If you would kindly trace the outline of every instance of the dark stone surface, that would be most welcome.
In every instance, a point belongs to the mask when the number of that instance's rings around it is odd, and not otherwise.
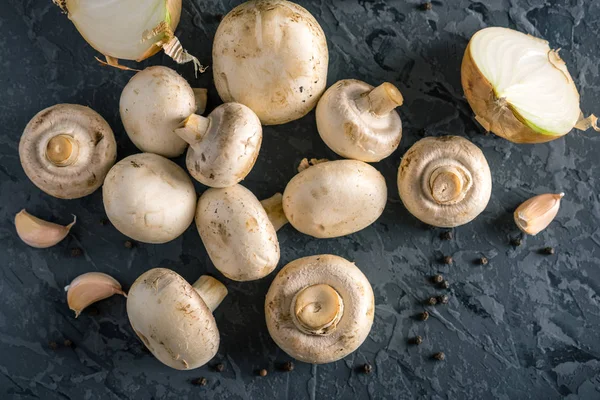
[[[0,238],[0,394],[2,399],[122,399],[197,398],[236,399],[371,398],[376,399],[441,398],[514,399],[600,398],[600,182],[596,175],[600,136],[577,132],[545,145],[515,145],[494,136],[483,135],[463,97],[458,69],[470,34],[487,25],[507,26],[547,38],[565,59],[580,90],[584,113],[600,104],[599,65],[600,1],[548,0],[433,1],[432,11],[421,11],[419,1],[302,1],[324,27],[330,47],[329,84],[343,78],[358,78],[374,84],[387,80],[399,85],[407,101],[400,111],[405,133],[398,152],[375,166],[387,177],[390,199],[383,216],[371,227],[348,237],[317,241],[286,227],[280,232],[281,266],[298,257],[331,252],[356,262],[373,284],[377,306],[373,331],[360,349],[342,361],[319,367],[296,362],[294,372],[279,372],[279,366],[290,359],[270,339],[264,322],[263,298],[275,274],[254,283],[236,283],[223,278],[213,267],[193,226],[181,237],[168,244],[125,247],[126,238],[109,225],[100,225],[104,214],[100,191],[80,200],[64,201],[45,195],[28,181],[18,161],[18,140],[27,121],[42,108],[61,102],[87,104],[106,118],[117,136],[119,159],[136,152],[124,131],[118,115],[119,93],[132,74],[98,65],[92,57],[98,54],[86,44],[69,21],[47,0],[4,0],[0,20],[0,90],[5,99],[0,106]],[[122,296],[100,302],[76,320],[67,306],[63,287],[84,271],[102,271],[113,275],[127,287],[144,271],[156,266],[170,267],[191,281],[207,271],[224,280],[231,293],[215,314],[223,338],[218,355],[208,366],[189,372],[172,371],[147,354],[129,326]],[[395,178],[402,153],[423,135],[455,134],[467,137],[482,148],[491,166],[494,184],[492,198],[485,212],[474,222],[453,230],[453,240],[440,240],[441,229],[429,229],[406,212],[397,195]],[[244,184],[261,198],[283,189],[303,156],[335,158],[318,137],[313,114],[285,126],[265,127],[263,147],[258,162]],[[186,0],[178,34],[187,49],[209,65],[212,39],[220,17],[239,2]],[[511,213],[520,202],[536,193],[566,192],[558,218],[549,229],[513,248],[508,242],[518,234]],[[17,238],[12,218],[22,207],[42,217],[66,224],[75,213],[79,221],[68,238],[54,248],[36,251]],[[428,322],[417,321],[424,299],[441,293],[427,279],[438,271],[451,281],[449,305],[430,307]],[[220,104],[209,71],[196,80],[190,65],[174,67],[195,86],[210,87],[209,110]],[[140,65],[174,64],[160,54]],[[207,386],[193,386],[190,380],[206,376]],[[72,258],[69,251],[74,247],[83,248],[83,257]],[[557,248],[553,256],[537,252],[548,245]],[[418,334],[425,339],[419,347],[407,341]],[[365,362],[374,366],[371,375],[360,373]],[[439,260],[451,254],[455,263],[448,267]],[[432,360],[433,353],[444,351],[445,361]],[[270,371],[265,378],[256,375],[261,367]],[[220,374],[212,366],[219,362],[226,367]],[[490,261],[486,266],[477,262],[483,255]],[[74,347],[63,346],[68,337]]]

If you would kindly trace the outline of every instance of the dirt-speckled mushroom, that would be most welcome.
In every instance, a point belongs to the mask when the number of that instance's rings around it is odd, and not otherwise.
[[[70,104],[58,104],[41,111],[33,117],[24,130],[19,145],[19,156],[25,173],[36,186],[48,194],[61,199],[74,199],[89,195],[101,186],[107,173],[116,160],[116,142],[110,126],[98,113],[85,106]]]
[[[331,149],[342,157],[369,162],[377,162],[387,157],[395,151],[399,144],[402,136],[402,122],[395,108],[403,104],[403,98],[397,87],[387,81],[376,88],[364,82],[352,79],[339,81],[330,87],[323,95],[319,101],[316,111],[316,119],[318,131],[322,139]]]
[[[295,260],[281,269],[270,286],[265,302],[265,313],[268,330],[275,343],[289,355],[303,362],[318,364],[333,362],[342,358],[356,350],[368,336],[373,322],[375,308],[373,291],[368,280],[355,264],[335,255],[316,255]]]
[[[127,302],[127,313],[133,330],[157,359],[169,367],[180,370],[189,370],[200,367],[212,359],[218,351],[220,339],[217,325],[212,314],[227,294],[226,286],[210,276],[202,276],[192,285],[172,270],[161,268],[155,268],[144,273],[136,280],[129,290]]]
[[[216,32],[213,45],[213,70],[215,85],[223,102],[239,102],[251,108],[265,125],[282,124],[302,117],[314,108],[326,85],[328,64],[328,52],[325,34],[316,20],[306,9],[292,2],[280,0],[258,0],[246,2],[236,7],[224,17]]]
[[[151,66],[135,74],[124,88],[121,95],[119,108],[122,121],[127,134],[136,147],[142,151],[161,155],[169,158],[178,156],[183,153],[188,143],[174,133],[175,129],[180,126],[181,122],[195,112],[201,113],[205,110],[207,94],[206,89],[192,89],[186,80],[175,71],[163,66]]]
[[[103,189],[103,198],[105,210],[110,221],[120,232],[138,241],[148,243],[165,243],[178,237],[189,227],[193,220],[196,204],[196,193],[191,180],[182,168],[173,162],[159,155],[148,153],[142,153],[130,156],[118,162],[108,173]]]
[[[338,160],[321,162],[305,169],[290,180],[283,194],[283,209],[287,218],[292,226],[301,232],[319,238],[329,238],[347,235],[362,230],[374,222],[382,213],[385,207],[387,199],[387,189],[384,177],[372,166],[361,161],[353,160]],[[307,164],[303,162],[301,166]]]
[[[194,178],[207,186],[220,188],[232,186],[244,179],[251,170],[258,156],[262,140],[262,127],[260,121],[251,109],[239,103],[225,103],[216,108],[206,117],[193,114],[185,120],[180,128],[174,132],[189,144],[186,160],[187,169]]]
[[[283,224],[275,222],[275,215],[282,216],[280,208],[278,213],[276,207],[269,207],[270,215],[250,190],[238,184],[228,188],[210,189],[203,193],[198,202],[195,220],[198,231],[210,258],[217,269],[230,279],[238,281],[249,281],[259,279],[267,275],[273,271],[279,262],[280,252],[276,229],[271,221],[270,216],[279,227]],[[274,199],[280,201],[281,195],[275,195]]]
[[[438,227],[454,227],[468,223],[479,215],[486,207],[490,198],[492,185],[490,169],[482,151],[468,140],[457,136],[445,136],[441,137],[430,137],[419,140],[404,155],[398,171],[398,186],[401,199],[408,211],[423,222]]]

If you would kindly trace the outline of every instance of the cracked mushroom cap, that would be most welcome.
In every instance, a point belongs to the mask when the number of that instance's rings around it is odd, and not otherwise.
[[[377,220],[384,210],[387,199],[387,189],[385,180],[379,171],[372,166],[361,161],[353,160],[339,160],[322,162],[309,167],[293,177],[287,185],[283,194],[283,209],[288,220],[293,227],[303,233],[319,238],[331,238],[347,235],[362,230]]]
[[[304,8],[292,2],[279,0],[261,0],[242,3],[226,15],[219,25],[213,42],[213,73],[216,88],[223,102],[238,102],[244,104],[253,110],[264,125],[282,124],[302,117],[314,108],[326,85],[328,64],[328,49],[324,32],[314,17]]]
[[[238,281],[249,281],[259,279],[271,273],[277,266],[280,256],[279,244],[275,229],[262,205],[250,190],[239,184],[228,188],[218,189],[210,189],[203,193],[198,202],[195,220],[199,234],[211,260],[217,269],[230,279]]]
[[[43,191],[52,196],[63,199],[74,199],[89,195],[101,186],[106,175],[116,159],[116,142],[110,126],[98,113],[85,106],[70,104],[59,104],[40,111],[27,125],[22,135],[19,145],[19,156],[25,173],[34,184]]]
[[[196,204],[196,193],[191,180],[182,168],[173,162],[159,155],[148,153],[143,153],[130,156],[118,162],[108,173],[103,188],[103,200],[106,213],[112,224],[122,233],[131,238],[141,242],[150,243],[165,243],[178,237],[189,227],[193,220]]]
[[[373,322],[375,308],[373,291],[368,280],[355,264],[335,255],[316,255],[295,260],[281,269],[270,286],[265,302],[265,310],[267,326],[271,336],[278,346],[295,359],[308,363],[319,364],[337,361],[356,350],[368,336]]]
[[[205,118],[194,114],[184,122],[184,127],[176,130],[177,134],[188,136],[190,145],[186,158],[187,169],[196,180],[207,186],[220,188],[233,186],[243,180],[251,171],[258,156],[262,140],[262,127],[259,119],[251,109],[239,103],[226,103],[217,107]]]
[[[408,211],[422,221],[433,226],[450,228],[466,224],[478,216],[486,207],[490,198],[492,185],[490,169],[482,151],[468,140],[457,136],[426,137],[415,143],[404,155],[398,171],[398,186],[401,199]]]
[[[395,151],[399,144],[402,136],[402,123],[398,114],[394,109],[403,103],[403,98],[399,91],[393,84],[386,82],[376,88],[362,81],[351,79],[339,81],[330,87],[323,95],[319,101],[316,111],[316,121],[319,134],[328,147],[342,157],[369,162],[377,162],[387,157]]]
[[[129,137],[136,147],[142,151],[157,154],[170,158],[178,156],[184,152],[187,146],[186,142],[173,132],[181,123],[185,119],[196,111],[196,100],[194,92],[186,80],[175,71],[169,68],[161,66],[151,66],[135,74],[124,88],[120,98],[120,114],[125,129]]]
[[[148,271],[137,278],[129,291],[127,301],[127,313],[133,330],[157,359],[169,367],[180,370],[187,370],[200,367],[212,359],[218,351],[220,339],[217,325],[211,310],[197,291],[183,277],[168,269],[156,268]]]

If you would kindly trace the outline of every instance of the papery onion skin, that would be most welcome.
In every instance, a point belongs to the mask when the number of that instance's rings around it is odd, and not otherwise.
[[[545,131],[539,128],[537,130],[527,121],[508,103],[503,99],[496,97],[494,88],[477,65],[472,54],[472,43],[479,30],[473,37],[466,48],[461,67],[461,82],[467,99],[476,116],[477,121],[487,130],[510,141],[517,143],[545,143],[559,138],[570,132],[558,133]],[[556,51],[549,50],[555,62],[562,62]],[[565,68],[562,73],[568,74]],[[572,83],[572,78],[568,75],[569,79]],[[489,29],[499,29],[497,28],[485,28]],[[573,90],[577,90],[573,85]]]
[[[172,32],[174,32],[178,25],[180,20],[182,4],[182,0],[166,0],[166,5],[169,19],[168,17],[169,26]],[[134,61],[140,62],[156,54],[162,50],[163,48],[154,44],[138,59]]]

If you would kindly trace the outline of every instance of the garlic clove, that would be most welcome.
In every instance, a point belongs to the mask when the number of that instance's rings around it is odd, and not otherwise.
[[[49,222],[36,217],[30,214],[24,209],[15,215],[15,226],[19,237],[28,245],[37,248],[46,248],[54,246],[64,239],[68,234],[71,228],[76,222],[75,215],[73,222],[65,226]]]
[[[126,293],[122,291],[120,283],[112,277],[106,274],[97,272],[89,272],[81,275],[74,279],[71,284],[65,287],[65,291],[67,291],[67,301],[69,308],[75,312],[76,319],[86,307],[98,301],[108,298],[115,294],[120,294],[127,297]]]
[[[565,196],[563,192],[558,194],[544,194],[536,196],[522,203],[514,212],[514,220],[520,230],[527,234],[535,235],[545,229],[553,220],[557,215],[560,205],[560,201]]]

